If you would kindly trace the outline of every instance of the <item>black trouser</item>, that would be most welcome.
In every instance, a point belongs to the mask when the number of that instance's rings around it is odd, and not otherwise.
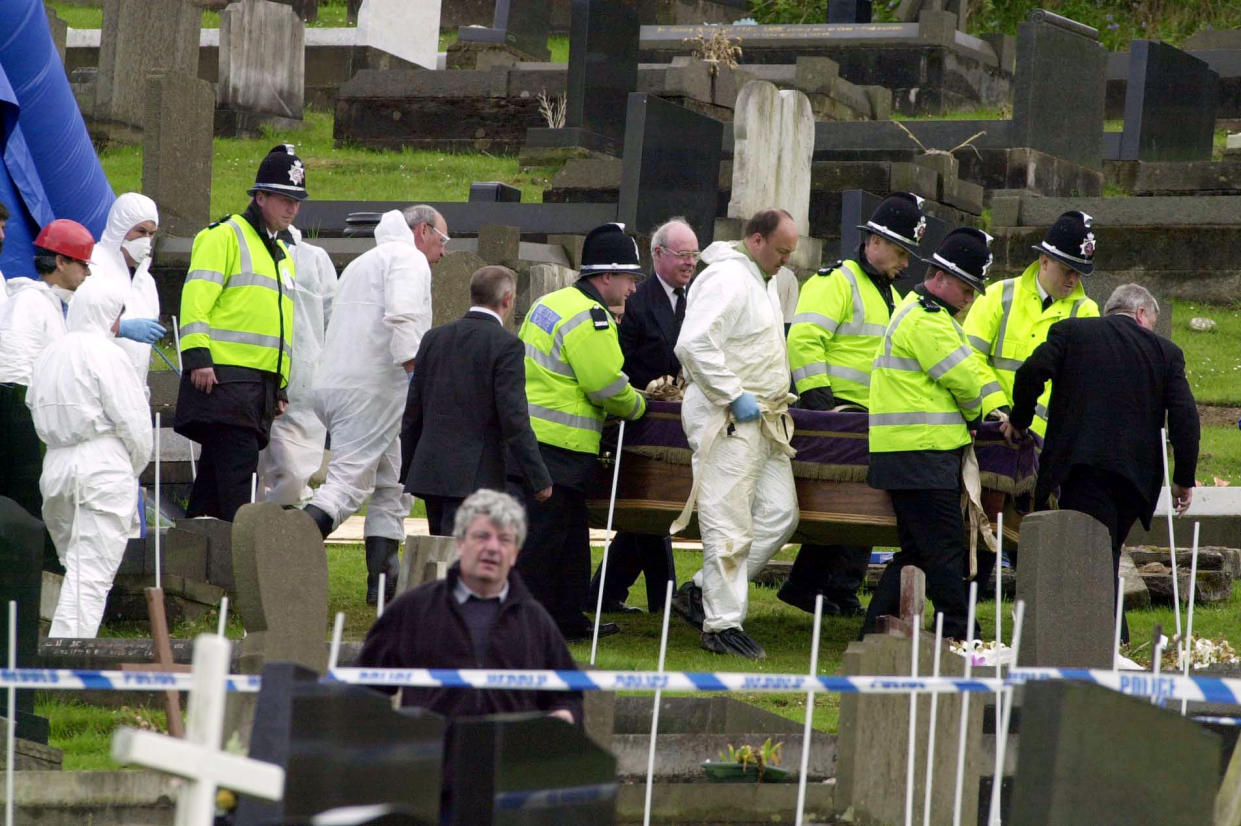
[[[926,576],[926,593],[933,603],[935,611],[944,614],[943,634],[945,638],[962,639],[967,638],[967,589],[961,572],[965,551],[965,526],[961,511],[959,490],[892,490],[891,496],[896,518],[901,549],[886,567],[873,593],[862,629],[862,635],[876,632],[878,618],[883,615],[899,615],[901,570],[910,564],[920,568]]]
[[[188,517],[208,516],[231,522],[240,506],[250,503],[252,478],[257,469],[259,453],[259,434],[252,429],[222,424],[202,429],[201,453],[197,468],[197,476],[192,487],[186,512]]]
[[[430,534],[438,536],[453,536],[456,513],[464,498],[433,496],[422,497],[426,507]]]
[[[32,516],[42,522],[42,498],[39,484],[41,475],[44,447],[34,427],[30,410],[25,403],[26,387],[18,384],[0,384],[0,482],[0,495],[13,500]],[[61,574],[65,574],[49,534],[44,530],[43,570]]]
[[[1111,538],[1114,581],[1112,604],[1115,609],[1119,585],[1118,569],[1123,543],[1139,514],[1139,496],[1129,481],[1116,474],[1084,465],[1073,465],[1060,488],[1059,505],[1060,510],[1073,510],[1088,514],[1103,523],[1107,528]],[[1129,639],[1127,621],[1122,612],[1121,641],[1127,643]]]
[[[662,611],[665,599],[666,582],[671,579],[675,585],[676,578],[671,537],[627,532],[617,532],[609,549],[604,594],[604,603],[616,602],[623,603],[627,600],[630,588],[641,574],[645,574],[648,611],[653,613]],[[597,604],[601,571],[597,570],[590,584],[590,605]]]
[[[796,557],[791,571],[784,587],[804,593],[812,601],[815,594],[821,592],[826,599],[845,609],[855,609],[861,607],[857,594],[864,581],[873,549],[868,546],[820,545],[802,545]]]
[[[528,526],[527,537],[516,564],[523,580],[534,597],[542,604],[567,639],[582,639],[590,634],[592,626],[583,613],[587,600],[588,583],[590,576],[590,547],[587,504],[584,493],[561,485],[554,485],[551,497],[541,503],[519,483],[510,483],[508,493],[523,501],[526,510]]]

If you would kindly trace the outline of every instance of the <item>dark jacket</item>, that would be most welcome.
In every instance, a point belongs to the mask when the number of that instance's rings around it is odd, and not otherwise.
[[[624,313],[618,329],[619,341],[624,358],[623,370],[629,376],[630,384],[640,391],[645,390],[651,380],[667,375],[676,377],[681,367],[673,351],[680,331],[673,308],[658,276],[653,274],[641,281],[632,295],[626,300]]]
[[[287,391],[280,387],[280,374],[241,366],[213,364],[207,348],[188,348],[182,354],[183,365],[173,426],[176,433],[201,443],[209,431],[220,425],[241,427],[258,433],[260,449],[267,444],[278,401],[287,401]],[[285,256],[284,251],[269,236],[256,202],[252,200],[242,217],[249,222],[265,245],[273,261],[278,264]],[[192,370],[213,366],[218,383],[208,395],[194,387],[191,380]],[[288,358],[282,344],[281,358]]]
[[[1129,481],[1142,498],[1140,517],[1148,529],[1162,483],[1161,430],[1166,416],[1169,440],[1174,446],[1175,463],[1172,481],[1184,487],[1193,487],[1201,430],[1196,407],[1186,376],[1183,352],[1173,343],[1141,327],[1128,315],[1112,315],[1101,318],[1066,319],[1050,327],[1047,339],[1016,372],[1011,420],[1016,427],[1029,427],[1037,398],[1048,380],[1052,381],[1047,431],[1041,456],[1034,501],[1041,504],[1062,483],[1073,465],[1079,464],[1114,473]]]
[[[459,574],[458,563],[452,564],[445,579],[423,584],[397,598],[369,630],[357,663],[358,667],[461,669],[465,668],[578,670],[554,621],[530,594],[515,568],[509,572],[509,591],[489,635],[489,644],[482,661],[476,660],[470,634],[454,594]],[[450,718],[517,712],[549,712],[568,708],[579,725],[582,720],[582,692],[483,690],[441,687],[437,688],[405,688],[401,705],[423,707]]]
[[[529,420],[525,388],[524,347],[518,338],[487,313],[469,312],[463,318],[429,331],[423,338],[415,359],[415,370],[409,387],[401,434],[402,470],[406,490],[417,495],[463,498],[481,488],[505,490],[507,460],[509,476],[520,477],[533,492],[552,485]]]

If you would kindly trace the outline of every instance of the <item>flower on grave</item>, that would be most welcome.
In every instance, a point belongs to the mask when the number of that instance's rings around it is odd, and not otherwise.
[[[1213,640],[1194,635],[1190,639],[1190,645],[1186,648],[1179,651],[1175,665],[1176,669],[1183,669],[1185,665],[1185,659],[1188,657],[1190,667],[1195,670],[1201,669],[1214,664],[1236,664],[1241,662],[1238,658],[1236,652],[1226,638],[1221,637]]]
[[[951,652],[964,658],[969,657],[973,666],[1015,665],[1013,651],[1009,646],[992,640],[984,641],[975,639],[970,641],[951,641],[949,648]]]

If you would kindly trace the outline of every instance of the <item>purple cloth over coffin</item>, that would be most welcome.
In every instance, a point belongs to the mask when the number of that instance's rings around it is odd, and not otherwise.
[[[790,445],[798,452],[793,461],[796,475],[832,479],[832,474],[805,473],[807,465],[831,466],[842,472],[838,479],[864,479],[864,470],[868,464],[868,415],[864,413],[790,409],[796,428]],[[1032,439],[1017,449],[1010,448],[1003,440],[998,423],[985,422],[977,438],[976,449],[984,486],[1008,493],[1022,493],[1033,489],[1037,468],[1037,445]],[[681,424],[679,402],[648,400],[647,414],[641,419],[626,425],[625,448],[648,454],[660,451],[688,451],[689,447]]]

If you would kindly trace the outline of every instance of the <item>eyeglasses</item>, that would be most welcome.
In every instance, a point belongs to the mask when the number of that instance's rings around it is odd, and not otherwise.
[[[700,251],[694,250],[675,251],[663,246],[656,247],[661,250],[666,254],[673,256],[683,262],[689,263],[698,261],[700,257]]]
[[[439,235],[445,245],[451,240],[449,236],[431,224],[426,225],[431,229],[438,235]]]

